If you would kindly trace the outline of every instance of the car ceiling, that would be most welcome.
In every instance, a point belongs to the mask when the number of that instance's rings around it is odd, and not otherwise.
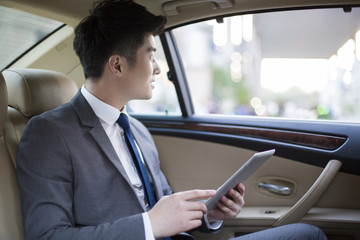
[[[158,15],[165,15],[168,19],[167,27],[171,27],[196,20],[201,16],[205,18],[222,15],[229,15],[241,12],[245,13],[270,10],[330,6],[343,6],[360,5],[360,0],[278,0],[276,1],[262,0],[177,0],[173,1],[165,0],[134,0],[140,4],[146,6],[148,10]],[[276,21],[273,17],[271,23],[266,19],[266,15],[262,15],[261,18],[257,19],[260,30],[263,34],[263,43],[262,47],[265,57],[274,58],[295,57],[300,58],[306,56],[302,56],[302,48],[307,42],[314,41],[314,39],[296,39],[296,34],[292,35],[293,25],[294,24],[293,15],[290,14],[292,21],[286,20],[286,15]],[[93,5],[94,0],[64,0],[60,1],[38,0],[16,0],[6,1],[0,0],[0,5],[11,7],[30,12],[39,15],[57,20],[73,26],[77,25],[79,21],[89,14],[89,12]],[[330,16],[322,15],[319,20],[319,16],[309,14],[308,23],[302,24],[306,32],[305,36],[309,37],[313,36],[322,44],[318,44],[319,48],[311,54],[312,56],[307,55],[306,57],[319,58],[328,58],[337,50],[330,47],[335,46],[340,47],[353,32],[360,27],[360,24],[351,25],[346,29],[340,28],[341,24],[337,24]],[[313,27],[315,22],[322,24],[331,24],[334,28],[331,30],[338,32],[338,38],[329,39],[326,32],[319,33]],[[226,8],[221,8],[215,1],[229,3]],[[359,21],[350,21],[346,20],[346,13],[339,10],[340,13],[344,15],[344,20],[354,24]],[[351,14],[351,18],[360,18],[358,10],[355,15]],[[170,8],[175,9],[176,13],[165,11]],[[177,8],[174,4],[180,4]],[[289,29],[285,32],[283,29]]]
[[[157,14],[165,15],[169,18],[167,26],[169,27],[183,23],[187,21],[195,20],[200,16],[208,17],[227,14],[232,14],[238,12],[243,12],[260,11],[266,9],[273,9],[296,8],[301,7],[339,5],[343,6],[348,5],[360,4],[360,0],[275,0],[215,0],[177,0],[173,1],[165,0],[134,0],[138,3],[147,7],[152,13]],[[60,1],[38,0],[0,0],[1,5],[15,8],[58,20],[74,26],[83,18],[88,14],[93,5],[94,0],[64,0]],[[180,7],[176,7],[178,15],[169,15],[163,9],[169,4],[173,4],[179,3],[184,4]],[[229,2],[231,7],[221,8],[215,2]]]

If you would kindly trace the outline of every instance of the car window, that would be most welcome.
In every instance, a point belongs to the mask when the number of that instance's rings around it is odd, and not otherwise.
[[[153,90],[153,97],[149,100],[134,100],[129,102],[127,106],[127,110],[131,113],[139,114],[144,115],[169,115],[180,116],[181,112],[175,88],[172,82],[168,80],[167,73],[169,69],[165,56],[161,43],[160,38],[156,35],[155,40],[157,49],[155,53],[155,58],[161,69],[161,73],[155,77],[155,81],[153,84],[155,88]]]
[[[332,8],[330,9],[298,10],[279,12],[250,14],[200,22],[173,29],[174,34],[183,63],[191,94],[196,115],[213,114],[248,115],[305,119],[322,119],[360,121],[360,60],[360,11],[357,7],[352,9]]]
[[[0,62],[0,69],[4,69],[16,59],[32,47],[45,38],[51,33],[63,25],[63,23],[39,16],[27,13],[17,10],[1,6],[0,7],[0,51],[1,55]]]

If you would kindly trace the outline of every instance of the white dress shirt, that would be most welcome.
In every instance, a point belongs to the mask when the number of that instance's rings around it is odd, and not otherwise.
[[[140,179],[128,148],[125,141],[123,129],[116,122],[120,115],[120,113],[126,113],[125,107],[122,112],[121,112],[116,108],[102,101],[93,95],[82,85],[81,92],[99,119],[101,124],[110,140],[132,184],[135,191],[140,198],[144,198],[144,193],[142,183]],[[147,212],[145,212],[142,214],[144,225],[145,233],[146,237],[145,240],[154,240],[153,230],[152,229],[150,219]],[[140,154],[141,152],[137,145]]]

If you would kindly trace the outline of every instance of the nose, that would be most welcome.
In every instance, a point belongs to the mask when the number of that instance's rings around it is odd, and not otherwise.
[[[157,59],[154,59],[153,64],[153,71],[154,75],[157,75],[161,73],[161,69],[157,61],[155,60]]]

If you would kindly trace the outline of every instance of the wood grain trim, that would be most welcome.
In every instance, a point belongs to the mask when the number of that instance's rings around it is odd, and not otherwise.
[[[327,150],[335,150],[342,146],[347,139],[346,137],[327,135],[312,133],[294,131],[280,130],[261,128],[231,125],[206,124],[204,123],[180,123],[158,122],[154,122],[144,122],[145,126],[149,128],[176,129],[196,131],[217,133],[258,138],[268,140],[276,141],[293,144],[315,148]]]

